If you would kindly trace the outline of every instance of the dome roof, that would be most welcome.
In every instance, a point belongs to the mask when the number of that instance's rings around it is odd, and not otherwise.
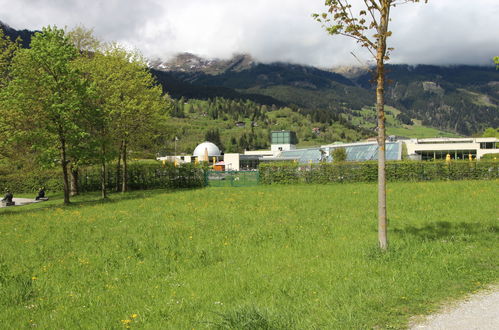
[[[195,149],[192,155],[199,158],[203,158],[205,154],[205,150],[209,151],[208,152],[208,156],[210,157],[214,156],[218,156],[222,155],[218,147],[213,143],[207,141],[198,145]]]

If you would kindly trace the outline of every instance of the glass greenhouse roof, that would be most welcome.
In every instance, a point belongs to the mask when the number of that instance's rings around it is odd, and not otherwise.
[[[314,148],[312,149],[299,149],[287,151],[283,151],[278,158],[283,159],[295,160],[301,163],[316,163],[320,162],[321,158],[321,153],[320,148]]]
[[[288,159],[291,160],[295,160],[301,163],[316,163],[320,162],[322,156],[324,161],[331,162],[332,158],[331,154],[334,147],[325,147],[321,148],[299,149],[296,150],[283,151],[278,158],[284,160]],[[347,161],[361,161],[376,160],[378,156],[378,147],[376,143],[364,143],[360,144],[340,145],[336,146],[346,148],[347,156]],[[401,142],[386,142],[386,160],[401,160]],[[327,153],[322,155],[321,149]]]
[[[359,161],[376,160],[378,157],[378,147],[377,143],[374,144],[352,145],[345,147],[347,154],[347,161]],[[397,142],[386,142],[386,160],[401,160],[401,143]]]

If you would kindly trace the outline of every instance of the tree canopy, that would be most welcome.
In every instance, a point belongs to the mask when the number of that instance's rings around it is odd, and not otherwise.
[[[80,27],[73,31],[67,32],[56,27],[46,27],[32,38],[29,49],[19,49],[15,43],[9,43],[0,34],[0,70],[3,86],[0,95],[0,140],[13,144],[28,143],[34,151],[40,164],[48,166],[57,164],[61,166],[64,185],[64,202],[69,204],[69,191],[68,166],[77,170],[78,164],[101,164],[104,174],[106,164],[114,157],[119,155],[125,165],[124,186],[126,188],[126,173],[127,145],[133,146],[153,136],[159,122],[164,119],[168,108],[169,99],[156,84],[140,54],[128,51],[117,45],[103,45],[92,36],[91,31]]]

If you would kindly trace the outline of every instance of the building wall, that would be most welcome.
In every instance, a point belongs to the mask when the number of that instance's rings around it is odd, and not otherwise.
[[[272,144],[271,147],[271,152],[272,150],[274,157],[282,151],[285,151],[296,150],[296,145],[290,144]]]
[[[476,154],[476,158],[479,159],[483,157],[483,155],[493,153],[499,153],[499,149],[497,147],[499,143],[499,139],[495,138],[441,138],[439,139],[414,139],[402,141],[406,144],[408,155],[419,154],[424,151],[433,151],[437,152],[442,151],[474,151]],[[480,148],[482,143],[494,143],[496,147],[492,149]]]
[[[240,167],[240,158],[238,153],[225,153],[224,156],[225,170],[228,171],[239,171]]]
[[[244,155],[248,155],[265,156],[273,156],[273,154],[274,154],[272,150],[257,150],[255,151],[244,151]]]

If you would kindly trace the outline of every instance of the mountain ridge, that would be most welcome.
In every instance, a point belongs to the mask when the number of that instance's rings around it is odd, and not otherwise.
[[[355,122],[366,122],[367,118],[359,117],[362,109],[371,108],[375,104],[372,68],[351,66],[347,67],[319,68],[311,66],[281,62],[271,63],[260,63],[249,54],[237,54],[229,59],[206,59],[190,53],[183,53],[167,61],[156,58],[148,61],[151,72],[162,86],[163,90],[175,98],[206,99],[221,97],[232,99],[248,99],[261,104],[302,108],[308,111],[327,111]],[[397,109],[406,122],[413,120],[421,121],[424,125],[443,130],[448,130],[468,135],[482,131],[487,127],[499,127],[499,72],[492,66],[451,65],[447,66],[425,65],[387,65],[386,104]],[[22,38],[22,47],[29,47],[29,41],[35,31],[13,29],[0,21],[0,25],[11,39]]]

